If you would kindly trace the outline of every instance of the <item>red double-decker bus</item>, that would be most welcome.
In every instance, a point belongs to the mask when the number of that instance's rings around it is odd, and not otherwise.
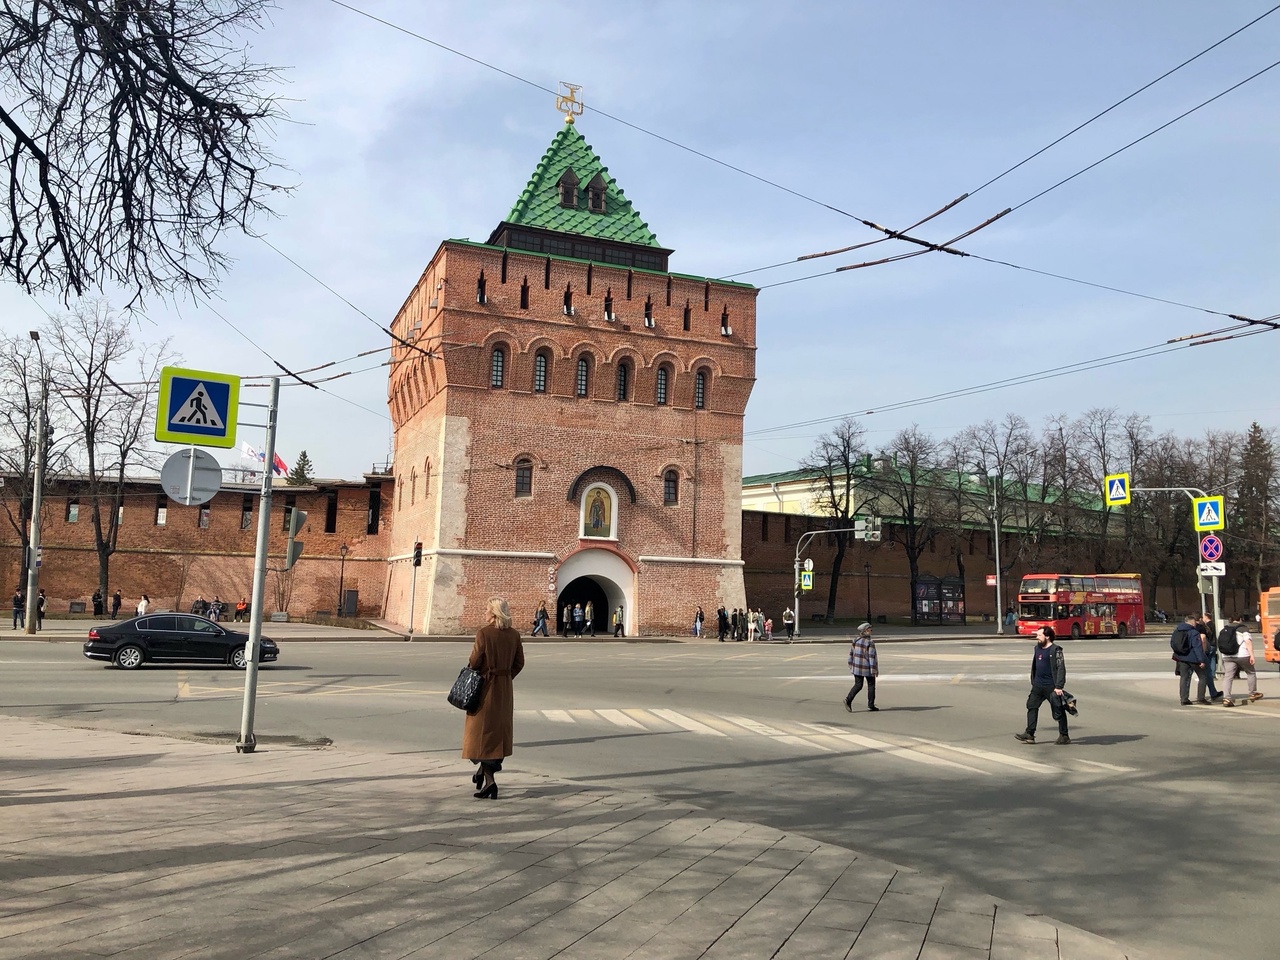
[[[1053,573],[1034,573],[1023,576],[1018,595],[1017,633],[1030,635],[1043,626],[1051,626],[1057,637],[1108,636],[1123,637],[1143,634],[1145,630],[1142,584],[1140,574],[1112,574],[1083,576]]]

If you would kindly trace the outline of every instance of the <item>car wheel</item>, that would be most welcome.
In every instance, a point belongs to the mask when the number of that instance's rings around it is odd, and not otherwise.
[[[1127,625],[1123,623],[1117,624],[1117,637],[1121,639],[1126,638],[1127,634]]]
[[[127,645],[120,648],[114,656],[115,665],[122,669],[135,669],[141,666],[144,660],[143,650],[134,645]]]
[[[1081,636],[1081,629],[1079,623],[1073,623],[1071,627],[1071,638],[1078,640]]]
[[[230,658],[230,663],[233,668],[239,670],[244,670],[247,666],[247,659],[244,646],[238,646],[231,651]]]

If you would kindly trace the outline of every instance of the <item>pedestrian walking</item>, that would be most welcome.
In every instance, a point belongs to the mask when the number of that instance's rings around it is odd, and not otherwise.
[[[1201,635],[1201,640],[1206,658],[1206,684],[1209,700],[1213,702],[1222,699],[1223,694],[1217,689],[1215,679],[1218,663],[1218,643],[1213,631],[1213,620],[1206,614],[1202,614],[1197,623],[1197,628]]]
[[[512,681],[523,669],[525,661],[519,632],[512,628],[512,618],[507,601],[501,598],[491,598],[488,603],[488,623],[477,632],[467,665],[483,677],[479,707],[465,717],[461,755],[479,766],[472,780],[477,789],[473,796],[478,799],[496,799],[498,794],[495,773],[501,771],[504,759],[513,753],[514,702]]]
[[[623,606],[619,605],[615,611],[612,618],[613,632],[615,638],[625,637],[624,620],[624,613]]]
[[[785,629],[788,642],[793,639],[795,623],[795,612],[788,606],[784,611],[782,617],[783,624]]]
[[[721,604],[717,610],[717,629],[719,642],[724,642],[729,631],[729,618],[725,607]]]
[[[1224,698],[1222,702],[1224,707],[1235,707],[1235,702],[1232,696],[1233,683],[1237,676],[1242,674],[1246,677],[1248,692],[1247,702],[1252,702],[1262,698],[1263,694],[1257,691],[1257,674],[1251,635],[1242,619],[1237,616],[1231,622],[1219,635],[1218,646],[1223,661],[1224,671]]]
[[[17,631],[20,627],[25,630],[25,597],[19,588],[15,592],[12,599],[13,629]]]
[[[117,619],[118,613],[122,603],[122,597],[121,592],[117,589],[114,593],[111,600],[111,611],[110,615],[112,620]]]
[[[595,625],[594,621],[595,617],[594,609],[594,605],[592,601],[588,601],[583,610],[584,621],[591,637],[595,638]]]
[[[693,637],[700,638],[702,634],[704,620],[705,618],[703,608],[699,605],[696,610],[693,623]]]
[[[103,597],[100,589],[95,589],[92,595],[92,608],[94,617],[101,617],[105,609]]]
[[[567,638],[572,627],[572,606],[566,602],[561,611],[560,625],[562,637]]]
[[[1206,658],[1196,624],[1198,619],[1195,614],[1190,613],[1184,616],[1184,621],[1176,626],[1170,640],[1170,645],[1173,653],[1172,658],[1176,663],[1176,672],[1180,679],[1180,704],[1191,705],[1190,695],[1190,681],[1193,674],[1198,678],[1197,703],[1204,705],[1212,703],[1206,697]]]
[[[150,604],[149,597],[145,594],[143,594],[136,608],[136,614],[139,616],[143,616],[150,610]]]
[[[872,625],[868,622],[864,622],[858,627],[859,634],[852,642],[848,658],[849,671],[855,678],[854,684],[844,699],[844,709],[851,714],[853,701],[866,683],[867,689],[868,710],[875,712],[879,710],[875,703],[876,697],[876,679],[878,675],[878,656],[872,636]]]
[[[538,636],[540,631],[543,637],[548,637],[547,626],[549,615],[544,601],[540,602],[534,616],[533,623],[532,637]]]
[[[46,594],[44,589],[40,589],[38,594],[36,607],[37,629],[42,631],[45,617],[46,607]]]
[[[1055,634],[1051,626],[1037,629],[1034,636],[1036,643],[1031,666],[1031,691],[1027,700],[1027,724],[1024,732],[1014,736],[1023,743],[1034,744],[1039,708],[1045,700],[1049,701],[1052,718],[1058,722],[1059,735],[1055,743],[1061,745],[1070,744],[1067,714],[1062,701],[1066,680],[1065,656],[1061,647],[1055,643]]]

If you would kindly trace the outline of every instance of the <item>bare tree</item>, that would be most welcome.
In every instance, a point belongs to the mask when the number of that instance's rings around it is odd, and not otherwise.
[[[54,346],[48,359],[57,394],[72,426],[80,497],[88,504],[99,568],[98,586],[104,596],[109,594],[109,560],[116,551],[127,476],[139,467],[158,467],[156,456],[150,449],[148,426],[153,424],[160,369],[170,360],[167,341],[149,349],[135,347],[128,324],[103,300],[78,302],[74,310],[50,326],[46,335]]]
[[[939,444],[916,425],[898,432],[889,446],[874,463],[863,484],[873,496],[877,511],[893,520],[890,537],[903,546],[909,565],[913,625],[917,622],[916,590],[919,578],[919,559],[938,534],[939,498],[946,485],[939,459]]]
[[[839,581],[848,543],[852,535],[844,530],[852,526],[856,509],[855,492],[863,455],[865,430],[857,420],[846,417],[829,433],[820,437],[815,448],[800,464],[801,470],[813,472],[818,488],[815,495],[816,506],[822,514],[830,518],[830,526],[836,547],[831,568],[826,619],[828,623],[834,621]]]
[[[226,229],[247,230],[254,215],[270,212],[263,195],[283,187],[270,181],[277,169],[260,138],[281,113],[276,99],[262,92],[274,71],[248,62],[238,35],[261,25],[271,4],[259,0],[0,0],[0,75],[6,95],[0,109],[0,155],[8,180],[0,229],[0,271],[29,289],[56,289],[66,299],[112,281],[135,291],[209,290],[228,259],[213,246]]]

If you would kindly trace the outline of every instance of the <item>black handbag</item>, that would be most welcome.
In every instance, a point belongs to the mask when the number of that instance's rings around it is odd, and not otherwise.
[[[483,688],[483,676],[468,666],[464,666],[452,686],[447,699],[450,704],[469,713],[473,713],[479,707]]]

